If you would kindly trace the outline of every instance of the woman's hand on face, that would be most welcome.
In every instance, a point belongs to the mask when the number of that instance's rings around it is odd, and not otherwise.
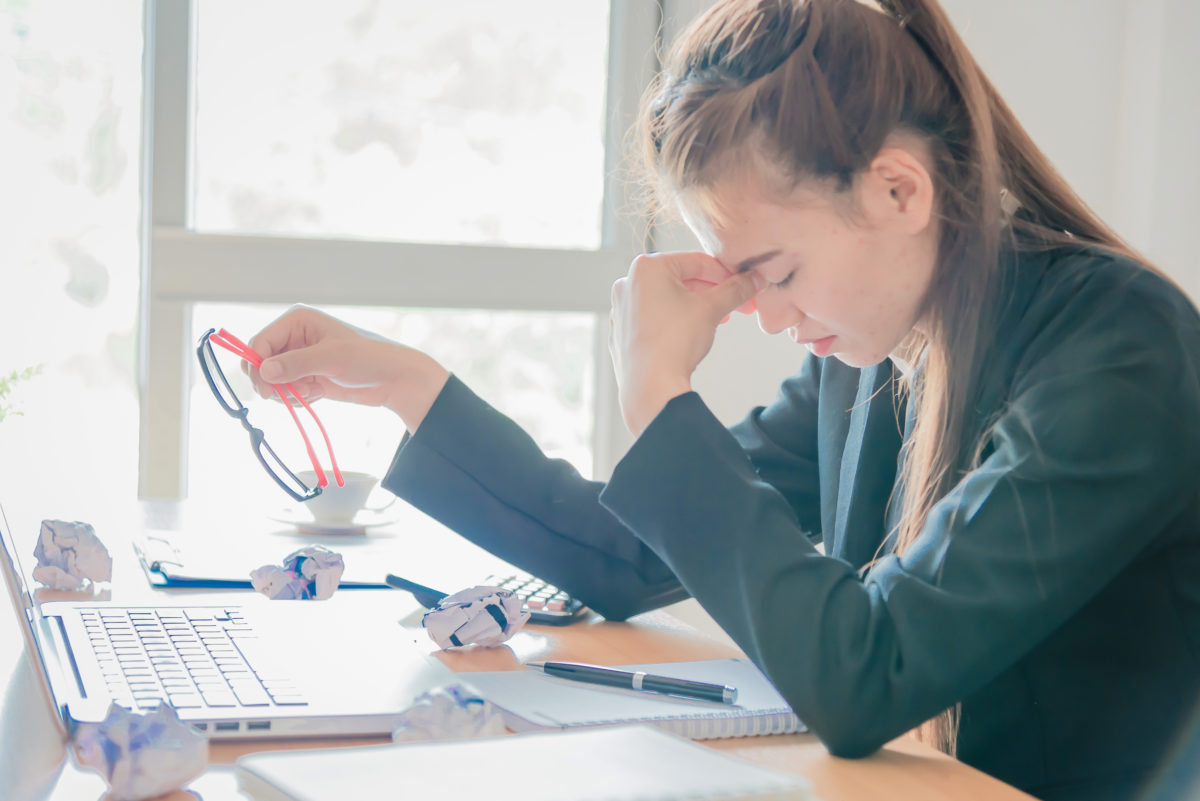
[[[242,362],[257,391],[263,398],[278,398],[271,384],[289,383],[308,401],[322,398],[390,408],[402,418],[410,431],[415,431],[448,378],[448,371],[426,354],[348,324],[313,308],[299,305],[286,312],[253,337],[248,344],[265,359],[259,369]]]
[[[691,375],[712,346],[717,326],[733,311],[750,302],[766,283],[755,273],[731,274],[719,261],[703,253],[644,254],[635,259],[627,275],[613,283],[610,344],[626,426],[637,436],[672,398],[691,390]]]

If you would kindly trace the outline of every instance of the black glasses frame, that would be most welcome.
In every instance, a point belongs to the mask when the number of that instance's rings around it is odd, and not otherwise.
[[[262,466],[275,482],[296,501],[304,502],[322,493],[321,486],[310,487],[286,466],[266,441],[264,431],[248,423],[248,409],[237,396],[221,368],[209,339],[216,329],[210,329],[200,338],[196,351],[202,373],[213,395],[225,412],[236,419],[249,434],[253,452]],[[305,492],[299,493],[288,482],[289,477],[295,486],[304,488]],[[287,478],[280,475],[276,470],[276,466],[287,474]],[[236,405],[230,405],[226,397],[233,400]],[[269,461],[264,451],[271,457]]]

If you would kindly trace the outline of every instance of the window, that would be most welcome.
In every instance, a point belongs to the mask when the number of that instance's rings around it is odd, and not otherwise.
[[[527,0],[499,5],[476,0],[445,6],[369,2],[298,7],[282,0],[206,5],[182,0],[147,0],[147,205],[140,495],[177,498],[192,487],[217,492],[229,453],[241,454],[244,434],[212,411],[191,363],[193,341],[206,328],[223,326],[246,339],[292,302],[308,303],[432,353],[496,407],[518,419],[549,453],[569,459],[585,474],[605,475],[626,445],[607,357],[608,288],[640,248],[619,178],[622,141],[641,92],[652,73],[658,4]],[[360,408],[321,404],[339,459],[381,472],[400,437],[399,422]],[[239,458],[236,470],[249,476],[258,465]]]
[[[196,230],[593,249],[599,247],[604,171],[604,120],[608,18],[608,0],[525,0],[516,4],[471,0],[439,5],[406,3],[308,4],[300,14],[290,0],[258,0],[239,4],[208,3],[197,7],[195,226]]]
[[[101,4],[77,4],[65,15],[59,3],[32,0],[0,5],[0,142],[4,143],[0,211],[4,224],[3,267],[6,291],[0,292],[0,375],[38,365],[41,373],[17,384],[6,400],[18,412],[0,422],[0,484],[7,488],[3,501],[13,526],[36,525],[40,516],[90,520],[113,497],[132,498],[136,487],[138,433],[135,348],[139,283],[138,251],[142,1],[118,0]]]

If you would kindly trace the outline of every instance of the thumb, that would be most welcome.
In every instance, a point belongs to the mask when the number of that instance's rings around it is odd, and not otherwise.
[[[728,278],[705,292],[705,296],[711,299],[715,315],[719,318],[727,315],[752,300],[766,285],[766,279],[754,271],[748,271]]]
[[[258,372],[264,381],[275,384],[293,382],[305,377],[318,373],[317,364],[319,355],[314,347],[307,347],[281,353],[263,360]]]

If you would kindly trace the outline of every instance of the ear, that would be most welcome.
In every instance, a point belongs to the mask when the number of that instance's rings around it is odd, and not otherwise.
[[[865,193],[864,204],[879,224],[897,228],[903,232],[913,235],[921,233],[929,226],[933,214],[934,198],[933,180],[924,162],[907,149],[900,147],[884,147],[875,157],[866,172],[864,186]]]

